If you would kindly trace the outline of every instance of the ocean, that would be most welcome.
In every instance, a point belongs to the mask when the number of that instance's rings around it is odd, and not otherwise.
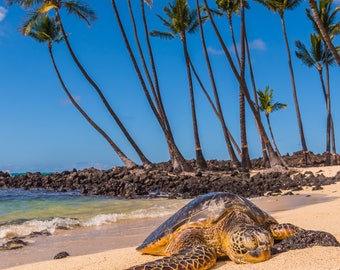
[[[26,237],[32,234],[54,234],[60,230],[72,230],[83,228],[98,227],[110,224],[114,225],[126,220],[138,220],[149,218],[163,217],[172,214],[180,208],[183,204],[183,200],[155,199],[134,199],[130,200],[104,196],[88,196],[82,195],[78,192],[58,192],[42,190],[0,189],[0,246],[15,237]]]

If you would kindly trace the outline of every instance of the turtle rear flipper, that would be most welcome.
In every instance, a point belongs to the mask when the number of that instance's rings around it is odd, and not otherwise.
[[[198,245],[199,246],[185,248],[178,253],[171,256],[167,257],[143,264],[131,267],[125,270],[161,270],[165,269],[170,270],[203,270],[210,269],[216,262],[217,256],[215,250],[206,246]]]
[[[272,254],[275,254],[285,252],[289,250],[300,249],[315,246],[340,246],[340,244],[335,237],[331,234],[327,232],[322,231],[304,230],[300,230],[300,231],[276,244],[272,248]]]
[[[270,230],[275,241],[276,240],[282,240],[292,236],[303,229],[300,228],[292,224],[288,223],[282,223],[280,224],[271,224],[269,228],[270,228]]]

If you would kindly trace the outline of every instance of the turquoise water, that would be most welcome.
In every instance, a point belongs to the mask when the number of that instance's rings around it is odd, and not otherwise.
[[[0,243],[10,238],[17,237],[24,237],[34,232],[47,232],[53,234],[59,229],[72,229],[80,227],[100,226],[105,224],[116,223],[121,221],[164,216],[174,213],[183,203],[182,201],[163,199],[149,199],[127,200],[117,198],[102,196],[84,196],[77,192],[65,192],[65,193],[40,190],[6,189],[0,189]]]

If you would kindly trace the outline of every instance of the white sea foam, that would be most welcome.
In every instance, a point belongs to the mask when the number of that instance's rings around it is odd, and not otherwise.
[[[55,218],[48,220],[38,220],[34,219],[32,220],[26,221],[20,224],[6,224],[0,226],[0,240],[4,240],[9,239],[15,237],[23,237],[28,236],[34,233],[42,233],[46,232],[50,234],[54,234],[56,230],[61,229],[67,230],[76,228],[77,227],[83,227],[100,226],[115,223],[123,220],[136,219],[151,218],[160,217],[172,214],[175,211],[161,207],[156,208],[142,209],[133,211],[129,213],[121,213],[103,214],[99,214],[86,220],[82,221],[77,219],[67,218]]]
[[[81,225],[80,221],[76,219],[66,218],[54,218],[50,220],[32,220],[26,221],[21,224],[11,224],[0,226],[0,239],[5,238],[22,237],[30,235],[30,234],[38,232],[38,233],[45,232],[52,234],[54,233],[56,229],[71,229],[77,226]]]

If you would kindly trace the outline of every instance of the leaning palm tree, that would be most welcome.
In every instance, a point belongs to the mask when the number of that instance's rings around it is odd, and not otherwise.
[[[70,43],[68,36],[64,27],[62,18],[60,14],[61,9],[66,9],[68,13],[74,15],[84,21],[89,25],[96,19],[96,13],[84,2],[79,0],[73,1],[68,1],[52,0],[48,1],[44,0],[6,0],[9,5],[18,4],[25,8],[37,7],[34,11],[29,14],[28,18],[23,25],[23,32],[28,33],[35,21],[41,14],[45,14],[52,10],[55,12],[56,20],[60,25],[60,29],[70,54],[75,63],[83,75],[100,97],[106,108],[138,155],[144,166],[149,167],[151,163],[146,157],[129,133],[120,119],[107,100],[102,91],[85,69],[77,57]]]
[[[340,68],[340,56],[332,42],[332,40],[329,33],[322,20],[316,2],[313,0],[308,0],[313,15],[313,19],[315,23],[319,33],[320,33],[326,45],[332,54]],[[335,9],[339,10],[339,7]]]
[[[155,30],[151,31],[150,34],[152,36],[158,37],[166,39],[173,39],[177,37],[181,40],[184,54],[185,58],[188,81],[189,87],[192,118],[193,125],[195,146],[196,158],[197,166],[200,168],[206,168],[207,165],[202,152],[199,135],[197,122],[196,109],[193,85],[191,71],[190,63],[191,63],[190,57],[188,52],[186,36],[188,34],[194,33],[198,28],[199,22],[198,22],[196,10],[190,10],[187,0],[174,0],[174,3],[169,3],[169,6],[164,8],[163,10],[167,18],[164,18],[159,15],[157,15],[162,22],[165,27],[168,28],[168,32]]]
[[[317,16],[318,16],[322,25],[324,31],[326,31],[328,36],[331,42],[340,32],[340,23],[337,19],[338,12],[340,11],[340,7],[333,8],[333,0],[321,0],[316,7]],[[327,105],[328,110],[330,113],[330,106],[331,102],[330,95],[329,69],[328,59],[330,54],[334,59],[333,64],[336,60],[334,55],[331,51],[325,39],[322,35],[313,13],[310,9],[306,9],[307,17],[312,21],[314,29],[320,36],[323,39],[325,56],[324,57],[325,61],[324,65],[325,69],[326,85],[326,89],[328,92],[328,99],[329,101]],[[336,154],[335,136],[334,132],[334,128],[332,128],[332,135],[333,139],[332,142],[333,154]],[[331,115],[329,115],[327,123],[328,128],[333,125]],[[335,47],[336,55],[338,55],[340,47]],[[337,161],[335,158],[334,162],[336,163]]]
[[[297,48],[296,55],[306,66],[310,67],[314,67],[318,72],[324,96],[326,104],[327,116],[326,141],[326,160],[325,164],[326,166],[330,165],[330,153],[331,137],[331,133],[334,134],[334,124],[332,118],[330,102],[330,88],[328,70],[328,66],[334,64],[334,57],[328,52],[328,48],[324,47],[322,40],[320,36],[316,34],[310,34],[311,48],[309,52],[305,46],[301,41],[296,41],[295,44]],[[323,72],[325,66],[326,71],[327,83],[325,83]],[[336,154],[335,145],[335,140],[334,135],[332,138],[334,142],[332,145],[334,146],[333,151]]]
[[[245,22],[243,19],[244,17],[244,8],[249,6],[248,5],[247,1],[243,1],[231,0],[232,1],[224,0],[217,0],[216,3],[218,8],[222,13],[222,14],[226,13],[229,24],[229,27],[237,62],[240,69],[240,73],[243,78],[245,75]],[[246,168],[251,168],[251,164],[249,155],[247,139],[246,132],[246,120],[245,101],[243,92],[240,88],[239,93],[240,119],[240,128],[242,148],[241,156],[242,160],[242,166]],[[240,52],[241,55],[239,55],[239,50],[235,39],[235,35],[233,27],[233,14],[241,14]]]
[[[52,18],[47,15],[41,15],[32,23],[29,31],[27,32],[25,28],[23,30],[25,35],[27,35],[31,37],[35,40],[41,43],[46,43],[48,48],[49,54],[54,68],[60,83],[64,91],[70,100],[71,102],[82,115],[91,125],[94,128],[103,136],[120,158],[127,168],[132,168],[136,166],[136,164],[126,156],[108,135],[105,131],[98,126],[86,113],[77,102],[73,97],[64,82],[55,61],[53,51],[53,44],[59,42],[63,40],[63,36],[61,32],[60,27],[55,18]]]
[[[258,98],[260,106],[259,108],[261,112],[262,111],[265,112],[266,117],[268,126],[271,136],[273,144],[277,152],[279,153],[278,149],[273,133],[270,120],[270,114],[275,111],[286,108],[288,106],[285,104],[277,102],[273,103],[273,96],[274,90],[267,86],[265,90],[265,91],[258,90],[257,92],[258,94]]]
[[[153,96],[151,95],[148,87],[138,63],[130,41],[129,40],[126,30],[121,19],[120,13],[115,0],[111,0],[111,2],[115,16],[127,50],[145,95],[150,107],[156,118],[164,134],[168,147],[171,162],[174,170],[177,171],[192,171],[193,169],[189,163],[185,159],[176,144],[168,119],[163,105],[154,58],[152,47],[150,41],[148,28],[144,5],[144,1],[149,5],[153,2],[140,0],[142,13],[143,23],[146,40],[153,77],[153,82],[149,80],[149,75],[147,75]],[[143,64],[143,68],[148,65]],[[135,38],[137,44],[138,43],[137,38]],[[142,61],[144,61],[142,55],[141,57]],[[146,74],[150,72],[145,70]]]
[[[236,149],[240,153],[241,152],[237,144],[231,134],[226,124],[217,88],[215,77],[213,73],[211,62],[210,60],[206,43],[206,39],[203,27],[203,22],[201,12],[201,7],[198,0],[196,0],[196,8],[199,25],[201,40],[204,54],[208,70],[215,101],[215,105],[208,94],[206,94],[207,98],[219,120],[221,124],[224,136],[232,165],[236,167],[240,167],[240,163],[235,153],[232,143],[233,143]]]
[[[290,48],[288,40],[286,27],[285,20],[285,11],[294,9],[301,4],[303,0],[255,0],[259,2],[269,9],[269,10],[279,14],[281,21],[284,38],[285,43],[288,57],[288,64],[289,68],[292,87],[292,90],[295,108],[298,125],[299,129],[301,145],[303,150],[305,159],[305,163],[307,163],[308,151],[304,133],[302,121],[299,104],[298,100],[294,74],[291,56]]]
[[[262,122],[259,114],[250,95],[249,89],[245,80],[239,73],[228,48],[224,41],[212,15],[212,13],[208,4],[207,0],[203,0],[205,9],[212,26],[215,33],[227,59],[232,71],[240,85],[243,93],[252,112],[254,116],[257,126],[258,124],[258,129],[259,135],[263,140],[265,144],[268,154],[269,162],[271,167],[279,167],[277,168],[287,167],[284,161],[278,155],[274,150],[270,142],[267,134]]]

